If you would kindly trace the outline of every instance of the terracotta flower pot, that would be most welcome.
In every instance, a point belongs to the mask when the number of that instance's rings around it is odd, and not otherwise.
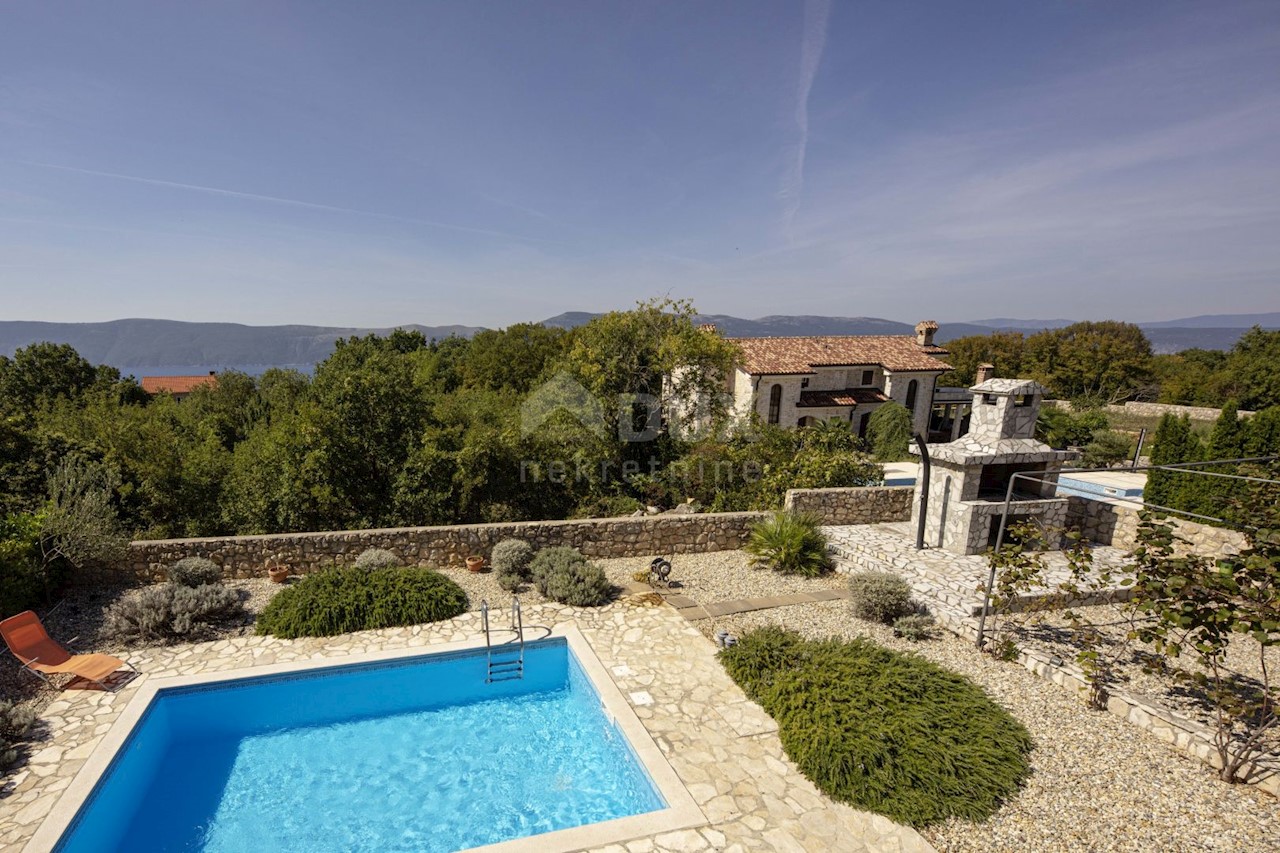
[[[484,567],[484,558],[480,556],[470,556],[466,558],[466,564],[469,571],[474,572],[481,572]]]
[[[284,583],[289,576],[290,570],[288,566],[270,566],[267,570],[270,580],[275,583]]]

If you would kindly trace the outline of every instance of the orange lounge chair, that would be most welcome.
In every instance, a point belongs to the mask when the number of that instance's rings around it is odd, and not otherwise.
[[[24,667],[51,686],[53,682],[47,676],[56,673],[69,673],[94,683],[104,690],[110,690],[105,680],[122,667],[127,667],[137,675],[138,670],[126,661],[104,654],[71,654],[49,636],[35,612],[27,611],[0,621],[0,633],[12,653],[17,657]]]

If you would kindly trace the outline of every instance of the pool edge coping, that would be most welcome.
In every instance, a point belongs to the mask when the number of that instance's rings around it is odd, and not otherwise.
[[[464,849],[457,853],[561,853],[628,841],[663,833],[703,826],[710,823],[577,625],[560,623],[550,627],[545,639],[563,637],[601,700],[605,712],[621,732],[666,805],[664,809]],[[22,849],[26,853],[47,853],[57,846],[100,780],[135,729],[160,690],[362,664],[386,662],[425,655],[484,650],[486,646],[483,636],[470,639],[323,657],[192,674],[156,678],[140,675],[141,684],[81,767]]]

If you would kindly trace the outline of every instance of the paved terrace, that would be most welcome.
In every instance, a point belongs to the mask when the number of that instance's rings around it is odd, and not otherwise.
[[[773,721],[734,684],[716,660],[714,646],[673,609],[654,603],[655,596],[638,596],[596,610],[543,605],[526,607],[526,625],[574,624],[581,631],[705,816],[705,826],[649,836],[596,849],[601,853],[646,853],[662,851],[779,851],[789,853],[823,850],[923,853],[933,849],[915,831],[824,798],[786,758]],[[45,740],[31,745],[29,762],[9,781],[9,795],[0,801],[0,849],[21,850],[145,679],[219,671],[314,659],[338,664],[351,655],[476,639],[480,632],[479,615],[473,612],[444,623],[295,641],[264,637],[246,637],[138,651],[128,656],[146,675],[114,694],[90,690],[68,690],[42,712]]]
[[[841,569],[847,571],[886,571],[901,574],[937,615],[952,624],[968,622],[982,613],[983,593],[989,574],[989,565],[984,555],[961,556],[939,549],[915,550],[915,529],[907,522],[868,525],[836,526],[823,528],[830,542],[829,549]],[[1015,602],[1014,609],[1033,609],[1051,602],[1054,606],[1081,605],[1099,601],[1067,601],[1058,596],[1051,596],[1051,591],[1070,577],[1066,559],[1061,552],[1044,553],[1047,586],[1032,591]],[[1124,550],[1109,546],[1095,546],[1093,550],[1095,568],[1107,567],[1117,570],[1117,579],[1125,574],[1121,569],[1128,554]],[[1105,592],[1102,598],[1118,599],[1128,595],[1127,590],[1118,586]]]

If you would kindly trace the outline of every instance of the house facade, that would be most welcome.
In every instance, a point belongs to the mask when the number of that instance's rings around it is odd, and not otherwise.
[[[897,401],[912,413],[914,432],[925,433],[929,425],[937,376],[951,369],[942,359],[948,351],[932,342],[939,325],[931,320],[916,325],[916,336],[839,336],[731,338],[743,353],[730,382],[734,412],[744,418],[755,412],[763,421],[787,427],[798,427],[834,418],[847,422],[856,434],[865,435],[870,414],[889,400]]]

